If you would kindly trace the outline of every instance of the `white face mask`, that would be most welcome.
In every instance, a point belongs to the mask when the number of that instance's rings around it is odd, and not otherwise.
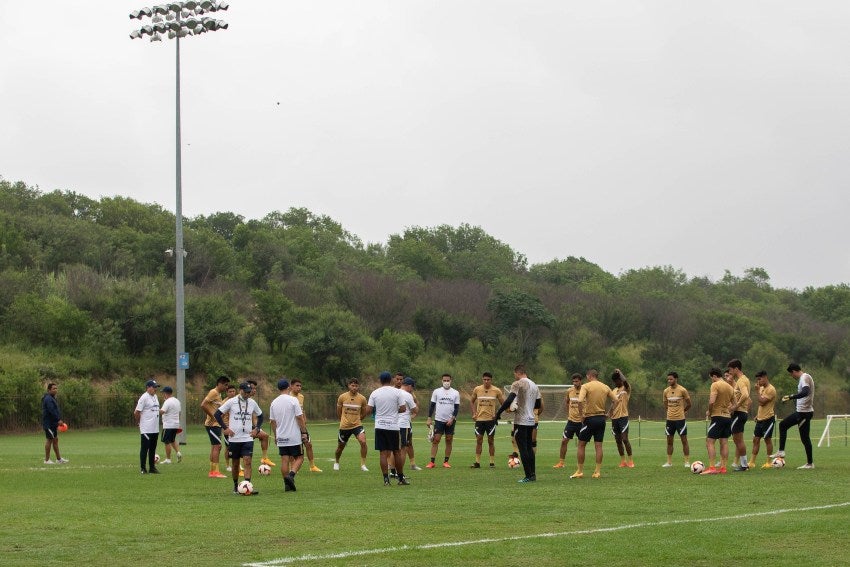
[[[445,381],[442,383],[444,389],[450,389],[451,387],[451,382],[449,381]]]

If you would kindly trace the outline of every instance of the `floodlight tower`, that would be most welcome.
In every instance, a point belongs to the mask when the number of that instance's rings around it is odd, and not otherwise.
[[[180,75],[180,38],[227,29],[229,25],[224,21],[204,15],[226,10],[230,7],[226,2],[205,0],[201,1],[188,0],[146,7],[130,13],[130,19],[150,19],[150,24],[144,25],[130,33],[130,39],[140,39],[148,35],[150,42],[160,42],[164,33],[167,38],[176,40],[176,192],[176,242],[173,252],[176,262],[175,277],[176,331],[176,375],[177,397],[181,404],[180,423],[181,432],[179,438],[181,444],[185,444],[186,418],[188,408],[186,398],[185,371],[189,366],[189,357],[185,350],[184,289],[184,259],[186,255],[183,243],[182,204],[182,165]]]

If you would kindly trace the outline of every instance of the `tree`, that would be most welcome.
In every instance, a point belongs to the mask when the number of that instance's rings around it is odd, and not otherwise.
[[[265,338],[272,352],[285,352],[298,333],[295,323],[295,309],[293,303],[284,295],[280,285],[270,284],[266,290],[252,290],[252,296],[255,302],[255,320],[259,331]]]
[[[544,333],[554,325],[555,319],[538,298],[521,291],[510,291],[506,292],[497,292],[488,304],[488,309],[491,313],[495,328],[499,335],[508,336],[515,343],[519,360],[532,361],[536,359],[538,348]]]
[[[245,320],[236,310],[233,305],[232,298],[227,294],[189,297],[186,302],[186,323],[185,327],[186,337],[186,347],[193,357],[195,368],[203,368],[205,364],[220,360],[226,351],[231,348],[245,324]]]

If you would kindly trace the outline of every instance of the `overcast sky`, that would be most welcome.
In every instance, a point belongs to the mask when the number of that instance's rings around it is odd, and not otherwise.
[[[232,0],[229,11],[217,13],[230,29],[181,40],[184,215],[192,216],[226,210],[257,219],[270,212],[299,206],[333,218],[365,242],[381,242],[410,226],[475,224],[536,263],[580,255],[615,274],[633,268],[667,265],[717,280],[728,270],[740,276],[747,267],[765,267],[774,286],[796,288],[850,282],[850,255],[847,244],[850,165],[850,1],[755,1],[375,0]],[[127,14],[147,4],[127,0],[0,1],[0,176],[48,190],[70,190],[96,198],[119,195],[175,210],[175,43],[128,39],[139,24]]]

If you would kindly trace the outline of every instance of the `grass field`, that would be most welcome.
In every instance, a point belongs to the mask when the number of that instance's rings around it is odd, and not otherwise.
[[[673,469],[661,469],[665,454],[662,423],[643,422],[639,428],[632,422],[635,469],[620,469],[613,440],[606,440],[603,479],[568,480],[575,463],[575,447],[571,441],[565,470],[553,470],[563,424],[541,423],[538,444],[538,483],[516,484],[522,472],[506,468],[506,455],[511,449],[507,425],[497,432],[497,469],[470,469],[475,446],[469,422],[459,424],[450,468],[410,472],[411,487],[383,486],[375,451],[370,450],[367,473],[359,471],[356,441],[345,450],[340,473],[331,471],[337,424],[310,423],[320,473],[300,472],[295,493],[284,493],[277,466],[270,477],[253,476],[260,495],[253,497],[234,496],[230,480],[207,478],[209,445],[202,427],[190,429],[182,464],[159,465],[163,474],[141,476],[138,471],[138,430],[69,431],[60,438],[63,455],[72,461],[66,465],[43,466],[43,435],[0,436],[0,482],[4,501],[0,537],[0,565],[286,565],[452,565],[479,566],[521,564],[540,566],[620,564],[637,565],[714,565],[718,564],[835,565],[850,563],[850,540],[846,536],[850,518],[850,455],[843,423],[836,424],[831,448],[815,448],[815,471],[795,470],[806,459],[795,428],[789,435],[787,468],[707,477],[694,476],[681,465],[681,445],[676,440]],[[707,460],[701,423],[690,423],[692,458]],[[421,422],[416,433],[417,463],[423,467],[429,460]],[[815,444],[823,428],[822,420],[812,427]]]

